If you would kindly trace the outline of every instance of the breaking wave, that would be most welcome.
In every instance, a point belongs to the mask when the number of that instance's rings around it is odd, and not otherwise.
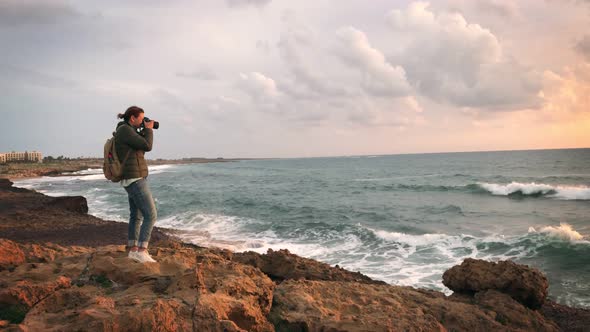
[[[541,196],[546,197],[567,200],[590,200],[590,188],[585,186],[565,186],[536,183],[526,183],[512,182],[508,184],[478,183],[477,185],[488,192],[494,195],[503,196],[520,195],[524,196],[539,197]]]
[[[557,227],[551,226],[547,226],[543,227],[538,231],[533,227],[529,227],[529,233],[536,233],[543,234],[551,238],[565,241],[573,243],[579,243],[583,241],[590,243],[590,242],[584,240],[584,236],[575,230],[574,230],[572,226],[566,223],[562,223]]]

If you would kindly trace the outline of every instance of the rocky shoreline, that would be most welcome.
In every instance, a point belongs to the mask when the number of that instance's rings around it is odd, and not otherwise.
[[[87,159],[75,159],[59,162],[37,163],[20,163],[0,164],[0,177],[15,179],[29,178],[47,176],[67,176],[75,172],[83,171],[89,169],[102,169],[104,160],[96,158],[89,158]],[[231,162],[247,159],[228,159],[218,158],[214,159],[206,158],[186,158],[182,159],[151,159],[147,160],[148,166],[165,165],[174,165],[185,164],[206,163]]]
[[[361,274],[294,255],[285,250],[269,251],[263,255],[252,252],[238,253],[184,243],[157,226],[153,232],[150,251],[157,263],[139,264],[128,259],[124,244],[128,224],[100,219],[87,214],[88,208],[84,197],[49,197],[33,191],[13,187],[9,180],[0,178],[0,329],[10,331],[349,331],[588,331],[590,327],[590,310],[563,306],[547,299],[548,281],[538,270],[510,262],[493,263],[468,259],[444,273],[443,282],[455,292],[451,297],[435,291],[389,285]]]

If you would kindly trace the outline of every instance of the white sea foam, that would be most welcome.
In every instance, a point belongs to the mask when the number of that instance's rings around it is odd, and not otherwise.
[[[72,174],[81,175],[89,175],[102,174],[103,171],[102,168],[88,168],[87,170],[83,170],[75,172],[70,173]]]
[[[572,226],[566,223],[560,223],[560,226],[547,226],[543,227],[538,231],[533,227],[529,227],[529,233],[539,233],[544,234],[552,238],[574,243],[584,242],[584,236],[575,230],[574,230]]]
[[[150,166],[148,167],[150,174],[158,174],[169,171],[175,167],[177,166],[175,165],[156,165],[154,166]]]
[[[512,182],[508,184],[478,183],[480,187],[495,195],[505,196],[516,193],[520,193],[524,195],[544,195],[548,197],[566,200],[590,200],[590,188],[585,186],[565,186],[544,184]]]

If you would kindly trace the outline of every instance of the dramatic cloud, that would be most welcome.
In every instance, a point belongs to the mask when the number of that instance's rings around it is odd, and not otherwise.
[[[48,24],[55,23],[77,17],[81,15],[77,10],[70,5],[69,1],[61,0],[2,0],[0,3],[0,26],[5,25],[9,26],[31,24]]]
[[[344,44],[339,55],[352,66],[358,68],[362,73],[362,84],[365,90],[370,94],[396,97],[408,95],[410,87],[407,81],[404,69],[398,66],[394,66],[387,62],[383,54],[378,50],[371,46],[366,36],[363,32],[351,27],[339,29],[337,35]]]
[[[537,95],[541,88],[541,75],[523,65],[516,60],[505,55],[497,38],[488,30],[477,24],[468,23],[461,14],[445,12],[435,13],[429,9],[429,4],[424,2],[411,3],[406,10],[394,10],[387,17],[396,37],[403,41],[397,54],[392,54],[390,58],[392,63],[399,63],[405,69],[410,83],[421,93],[436,100],[447,101],[462,107],[476,107],[505,110],[539,106]]]
[[[94,155],[116,124],[115,115],[134,103],[144,108],[148,116],[162,122],[152,157],[219,156],[253,157],[314,156],[342,154],[413,152],[509,148],[514,141],[524,148],[576,146],[589,139],[582,127],[564,143],[558,143],[560,135],[581,123],[589,124],[590,42],[587,0],[556,1],[516,0],[445,0],[434,2],[349,0],[337,3],[321,1],[224,0],[183,1],[51,0],[0,0],[0,78],[0,112],[4,126],[0,133],[0,149],[38,149],[53,155]],[[537,125],[555,134],[541,141]],[[500,134],[491,136],[485,128]]]
[[[277,46],[282,60],[291,74],[283,84],[286,92],[294,97],[310,99],[344,95],[347,94],[335,82],[333,78],[331,79],[326,76],[325,72],[327,68],[321,65],[321,61],[326,59],[326,55],[324,47],[314,39],[314,34],[309,27],[294,21],[294,18],[288,17],[284,20],[286,28],[282,33]]]
[[[577,52],[583,56],[586,60],[586,61],[590,62],[590,35],[585,35],[574,47]]]

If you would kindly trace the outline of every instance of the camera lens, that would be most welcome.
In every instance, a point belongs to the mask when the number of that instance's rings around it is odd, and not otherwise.
[[[154,122],[153,129],[158,129],[159,127],[159,122],[157,121],[153,121]],[[149,120],[151,119],[147,117],[144,117],[144,119],[142,125],[146,123],[144,122],[149,122],[153,120]]]

